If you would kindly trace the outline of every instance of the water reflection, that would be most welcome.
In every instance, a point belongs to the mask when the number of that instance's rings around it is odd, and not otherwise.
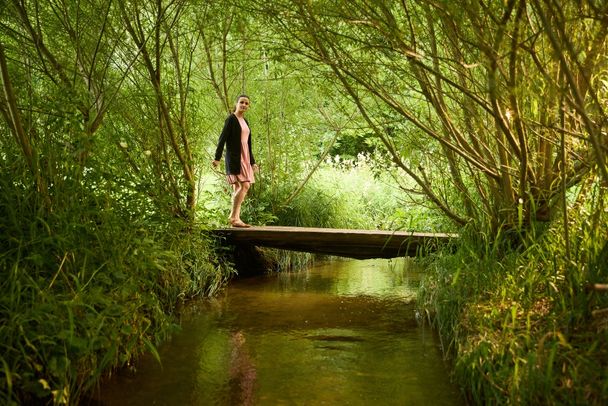
[[[182,332],[161,348],[162,367],[147,357],[139,363],[137,374],[123,373],[104,386],[100,400],[107,405],[182,404],[205,405],[271,405],[348,404],[352,405],[383,404],[414,405],[418,404],[451,405],[459,403],[456,389],[451,385],[435,339],[430,331],[415,325],[413,301],[420,274],[405,261],[370,260],[321,263],[305,272],[271,276],[235,281],[220,298],[193,304],[184,315]]]
[[[230,378],[229,383],[229,393],[231,396],[231,404],[237,404],[246,406],[254,404],[254,387],[257,377],[256,368],[248,349],[244,333],[241,331],[237,331],[232,336],[230,341],[231,351],[229,374]]]

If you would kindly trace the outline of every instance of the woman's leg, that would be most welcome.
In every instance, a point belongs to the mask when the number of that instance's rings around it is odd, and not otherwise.
[[[232,222],[236,222],[241,221],[240,216],[241,206],[247,194],[250,187],[250,182],[238,182],[233,184],[232,207],[231,213],[229,219]]]
[[[235,220],[239,218],[237,217],[236,216],[236,200],[237,196],[240,191],[241,185],[241,184],[237,182],[232,184],[233,191],[231,197],[231,210],[229,218],[229,222],[233,222]],[[239,217],[240,215],[240,209],[239,211]]]

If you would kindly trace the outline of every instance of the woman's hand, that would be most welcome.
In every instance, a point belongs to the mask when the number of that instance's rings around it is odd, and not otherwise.
[[[212,161],[212,165],[215,169],[220,163],[220,161],[216,160],[214,160]]]
[[[252,166],[254,173],[259,173],[260,169],[258,165],[259,164],[253,164]]]

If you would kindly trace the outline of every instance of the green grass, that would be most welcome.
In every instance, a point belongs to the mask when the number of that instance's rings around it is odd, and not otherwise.
[[[345,160],[329,160],[321,165],[295,198],[285,204],[291,194],[298,186],[307,173],[295,176],[291,174],[280,185],[274,186],[261,174],[259,184],[255,186],[250,197],[244,208],[244,215],[262,224],[337,228],[386,229],[392,230],[403,229],[422,231],[447,231],[451,229],[447,222],[436,212],[421,205],[419,201],[404,198],[404,194],[390,174],[369,156],[361,154],[357,159]]]
[[[0,338],[0,404],[77,404],[97,383],[101,377],[116,367],[128,366],[144,351],[156,354],[156,346],[176,329],[174,314],[176,305],[189,297],[212,294],[223,285],[232,272],[230,267],[217,262],[213,243],[205,239],[197,228],[188,227],[179,219],[133,211],[134,206],[125,207],[109,194],[73,185],[53,190],[56,203],[52,210],[45,209],[37,198],[37,194],[10,176],[2,176],[0,203]]]
[[[605,259],[608,237],[606,227],[596,227],[583,212],[571,221],[571,258],[566,258],[563,225],[555,223],[541,233],[532,233],[519,250],[510,249],[498,239],[494,244],[481,241],[477,235],[464,231],[457,254],[439,254],[429,262],[429,276],[424,282],[419,305],[439,331],[444,349],[454,360],[454,376],[463,389],[469,401],[475,404],[603,404],[608,400],[608,317],[593,311],[608,308],[608,294],[588,291],[588,283],[608,282],[608,271]],[[606,224],[606,212],[597,208],[595,215],[603,220],[597,224]]]

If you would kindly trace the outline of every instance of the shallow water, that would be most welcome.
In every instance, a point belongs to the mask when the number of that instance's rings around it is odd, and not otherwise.
[[[449,382],[447,366],[442,359],[437,340],[430,329],[416,325],[413,301],[421,274],[405,259],[393,260],[337,261],[320,263],[305,272],[257,277],[234,281],[219,298],[192,303],[184,313],[181,331],[159,349],[163,366],[148,356],[138,362],[136,373],[122,372],[102,386],[99,401],[106,405],[433,405],[462,405],[457,389]]]

